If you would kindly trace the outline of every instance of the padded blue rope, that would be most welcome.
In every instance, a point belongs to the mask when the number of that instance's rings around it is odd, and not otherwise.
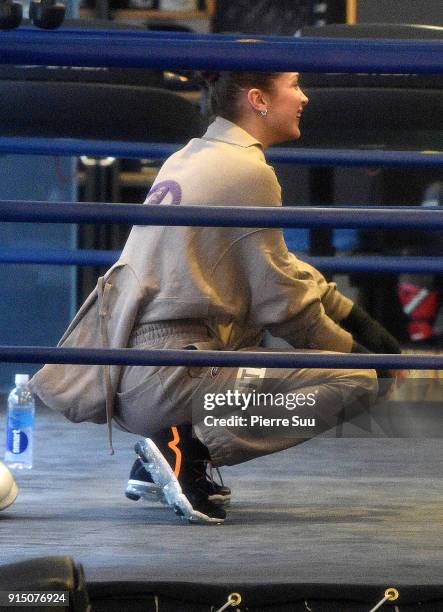
[[[206,227],[311,227],[362,228],[408,228],[434,230],[443,229],[443,208],[430,208],[403,206],[381,207],[274,207],[197,206],[151,205],[147,206],[130,204],[51,202],[12,200],[0,200],[0,221],[15,222],[74,223],[84,222],[101,224],[106,223],[126,223],[138,225],[191,226]]]
[[[0,153],[15,154],[65,156],[82,155],[87,155],[95,157],[117,157],[139,159],[165,159],[184,146],[179,144],[133,142],[67,138],[19,137],[0,137]],[[300,148],[271,147],[266,152],[266,159],[272,163],[288,163],[302,165],[364,167],[384,166],[388,167],[397,166],[420,167],[443,165],[443,151],[408,151],[316,149]]]
[[[404,257],[367,256],[311,257],[303,254],[302,259],[322,271],[347,273],[352,272],[379,273],[391,273],[395,274],[408,273],[443,274],[443,257]],[[30,248],[26,249],[13,247],[0,247],[0,263],[39,264],[60,265],[97,266],[111,266],[120,258],[121,251],[113,250],[101,250],[85,249],[79,250]]]
[[[432,40],[388,40],[304,38],[287,37],[286,42],[276,42],[265,37],[255,42],[223,40],[208,35],[207,39],[190,40],[168,39],[165,45],[165,40],[153,38],[142,39],[138,33],[133,37],[113,35],[111,44],[107,31],[91,36],[76,32],[66,32],[62,37],[49,32],[17,30],[0,33],[0,63],[19,65],[85,66],[98,67],[136,67],[160,70],[173,68],[194,69],[288,71],[296,70],[310,72],[363,72],[408,74],[413,73],[443,73],[443,42]]]
[[[443,369],[443,355],[426,355],[354,354],[336,353],[332,354],[318,353],[272,352],[214,351],[199,351],[160,349],[152,350],[130,349],[94,349],[27,346],[0,346],[0,361],[14,363],[49,363],[130,365],[215,366],[227,367],[234,366],[281,368],[300,368],[304,367],[323,368],[352,368],[362,369],[371,368],[394,369]]]

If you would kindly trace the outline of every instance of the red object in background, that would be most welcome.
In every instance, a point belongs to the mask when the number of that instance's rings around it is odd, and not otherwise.
[[[403,308],[403,312],[411,319],[408,325],[408,332],[409,336],[412,341],[419,341],[426,340],[432,337],[433,333],[432,325],[437,313],[438,303],[438,291],[434,289],[428,289],[416,285],[410,282],[400,282],[398,291],[400,302]]]

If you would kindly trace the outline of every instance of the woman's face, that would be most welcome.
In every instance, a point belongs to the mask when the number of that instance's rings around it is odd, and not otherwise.
[[[301,114],[308,101],[299,84],[299,73],[295,72],[286,72],[281,74],[274,80],[272,90],[267,95],[268,103],[267,107],[268,113],[265,120],[269,128],[269,133],[273,143],[281,142],[300,138],[301,134],[300,129]]]

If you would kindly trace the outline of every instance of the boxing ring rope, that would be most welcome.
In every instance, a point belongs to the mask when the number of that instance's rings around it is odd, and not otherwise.
[[[303,255],[304,261],[325,272],[332,273],[383,273],[400,274],[404,273],[431,274],[443,274],[443,257],[424,257],[404,256],[400,258],[392,256],[342,256],[336,257]],[[112,266],[121,255],[121,251],[115,250],[71,249],[57,249],[0,247],[0,263],[33,264],[86,266]]]
[[[242,41],[246,39],[251,40],[251,39],[268,42],[287,42],[293,40],[296,36],[292,37],[281,35],[266,35],[262,34],[246,35],[227,32],[223,33],[213,33],[160,30],[162,31],[150,30],[135,30],[130,28],[114,30],[115,29],[95,28],[79,29],[70,24],[64,24],[61,28],[53,31],[53,35],[58,35],[63,37],[67,34],[81,34],[87,36],[100,36],[106,33],[108,43],[117,38],[126,38],[146,40],[147,39],[159,39],[163,40],[167,39],[184,40],[190,41],[205,40]],[[20,28],[21,32],[26,31],[36,33],[35,27],[29,25],[25,25]]]
[[[368,368],[425,370],[430,369],[443,369],[443,355],[352,354],[344,353],[335,353],[331,354],[311,352],[256,352],[204,350],[193,351],[187,350],[159,349],[148,350],[138,349],[106,349],[23,346],[6,346],[0,345],[0,361],[18,363],[50,363],[118,365],[159,365],[182,366],[209,366],[226,367],[233,366],[279,368],[351,368],[364,369]]]
[[[116,157],[142,159],[163,159],[178,151],[181,145],[177,144],[93,140],[91,139],[27,137],[0,137],[0,153],[15,154],[26,154],[63,156],[82,155],[101,157]],[[397,166],[404,165],[415,167],[439,166],[443,165],[443,152],[437,151],[399,151],[336,149],[320,149],[272,147],[266,151],[266,159],[273,163],[293,163],[301,165],[326,166],[372,167],[377,166]]]
[[[305,207],[286,209],[252,207],[243,209],[232,207],[152,206],[81,203],[82,204],[8,201],[0,201],[0,221],[61,222],[128,222],[136,224],[232,227],[280,227],[299,225],[310,227],[338,225],[348,227],[417,227],[436,230],[443,227],[443,210],[406,207],[357,208],[327,208]],[[134,365],[194,365],[268,367],[325,367],[415,369],[443,369],[443,356],[375,355],[304,353],[273,353],[226,351],[184,351],[162,350],[145,351],[130,349],[76,349],[41,347],[10,347],[0,346],[0,360],[12,362],[41,363],[121,364]]]
[[[91,223],[122,222],[135,224],[205,226],[292,227],[311,227],[372,228],[376,227],[393,228],[413,227],[423,229],[434,230],[443,229],[443,210],[418,207],[345,207],[291,207],[277,209],[273,207],[251,207],[244,209],[233,207],[194,207],[190,206],[150,208],[137,205],[118,204],[25,202],[15,201],[0,201],[0,220],[8,222],[87,222]],[[305,258],[309,263],[327,271],[344,272],[439,273],[443,271],[443,257],[370,257],[323,257]],[[39,263],[64,265],[112,265],[120,255],[119,251],[70,250],[58,249],[53,250],[0,248],[0,263]]]
[[[389,40],[288,38],[286,42],[276,42],[265,37],[252,41],[250,36],[232,40],[213,39],[210,34],[192,41],[171,36],[163,38],[145,37],[138,33],[132,37],[113,35],[106,31],[91,36],[76,32],[47,32],[18,30],[9,32],[2,32],[0,36],[0,64],[12,64],[64,66],[152,68],[158,70],[176,68],[186,69],[253,70],[259,66],[262,71],[292,71],[296,65],[298,71],[315,72],[382,72],[404,74],[415,73],[430,74],[443,73],[443,41],[423,40]]]
[[[300,33],[294,33],[294,36],[286,35],[264,34],[256,33],[250,34],[231,32],[218,33],[214,32],[209,33],[205,32],[189,31],[161,30],[146,30],[139,27],[135,30],[132,26],[122,27],[124,23],[119,23],[119,29],[108,29],[100,27],[88,27],[84,30],[84,23],[80,23],[80,27],[76,27],[73,22],[69,23],[65,22],[62,27],[53,31],[53,35],[58,35],[63,37],[67,34],[76,34],[80,33],[86,36],[99,36],[106,33],[108,42],[112,42],[113,38],[126,37],[133,39],[139,38],[143,40],[157,38],[162,40],[170,39],[194,41],[199,40],[246,41],[256,40],[267,42],[275,42],[286,43],[300,37]],[[397,24],[396,27],[401,27],[404,37],[396,37],[395,40],[410,41],[411,24]],[[39,32],[31,25],[25,24],[20,27],[20,32]],[[440,34],[441,30],[440,26],[425,26],[427,32],[434,30]],[[424,26],[414,24],[413,28],[421,28]]]
[[[405,207],[335,207],[277,207],[194,206],[185,205],[173,206],[144,206],[139,204],[50,202],[10,200],[0,200],[0,222],[74,223],[127,223],[135,225],[189,226],[202,227],[236,227],[267,228],[294,227],[317,228],[325,227],[370,229],[374,228],[395,229],[408,228],[432,230],[443,230],[443,208]]]
[[[0,63],[61,66],[167,68],[238,70],[256,69],[281,71],[290,70],[329,72],[443,73],[443,41],[372,40],[289,38],[283,42],[272,37],[262,37],[255,41],[203,35],[197,37],[157,36],[100,31],[90,35],[73,31],[43,32],[24,29],[0,34]],[[0,205],[0,221],[121,223],[229,227],[297,227],[398,228],[410,227],[433,230],[443,229],[443,211],[418,207],[340,208],[301,207],[296,209],[171,206],[148,207],[113,204],[85,204],[2,201]],[[167,350],[99,349],[0,346],[0,360],[10,362],[151,365],[166,365],[298,367],[390,368],[443,369],[443,356],[300,353],[292,352],[192,351]],[[273,149],[268,158],[272,160],[320,165],[443,165],[442,152],[333,151],[325,151]],[[156,157],[170,155],[172,146],[124,142],[125,157],[148,157],[157,148]],[[3,140],[3,145],[20,153],[41,152],[50,139],[16,139]],[[66,140],[51,142],[51,154],[73,154],[73,147],[94,147],[93,142]],[[94,154],[110,156],[121,144],[98,141]],[[437,267],[441,265],[441,258],[435,258]]]

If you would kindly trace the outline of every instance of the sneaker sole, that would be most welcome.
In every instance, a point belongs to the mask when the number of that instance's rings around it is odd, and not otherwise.
[[[226,495],[214,494],[215,495],[210,495],[208,496],[208,500],[217,505],[226,507],[230,505],[231,500],[231,496],[230,495]]]
[[[137,501],[141,499],[148,502],[156,502],[158,501],[166,505],[167,503],[160,487],[154,483],[148,483],[145,481],[130,479],[127,484],[125,492],[126,497],[134,501]],[[230,495],[225,495],[216,494],[208,496],[208,500],[217,505],[222,506],[229,506],[231,499]]]
[[[142,499],[148,502],[154,502],[158,501],[164,504],[166,504],[161,488],[154,483],[149,483],[142,481],[130,479],[125,490],[125,494],[127,498],[136,501]]]
[[[224,519],[214,518],[195,510],[187,498],[183,493],[180,485],[174,473],[168,463],[152,440],[147,438],[142,442],[135,444],[135,451],[141,460],[147,467],[155,484],[161,489],[167,505],[176,511],[176,513],[191,522],[210,524],[219,524],[224,522]]]

